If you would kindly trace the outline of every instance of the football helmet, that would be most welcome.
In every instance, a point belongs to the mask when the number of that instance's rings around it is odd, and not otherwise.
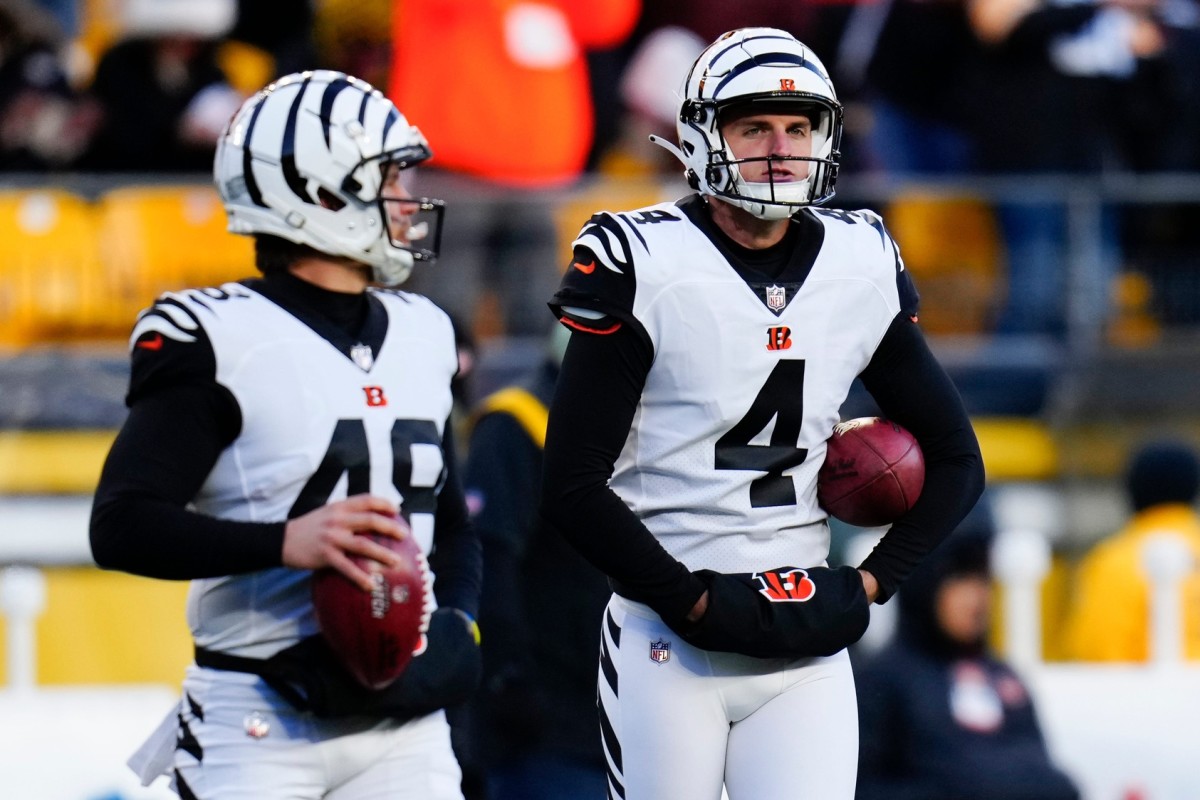
[[[392,287],[405,281],[416,261],[432,262],[437,258],[444,210],[443,201],[384,190],[392,164],[405,171],[432,156],[425,138],[383,94],[366,82],[339,72],[322,70],[290,74],[272,83],[242,104],[217,143],[213,176],[228,216],[228,230],[240,234],[269,234],[371,266],[375,282]]]
[[[651,140],[674,153],[684,165],[689,183],[701,193],[719,197],[762,219],[785,219],[803,207],[824,202],[833,197],[839,164],[843,111],[826,70],[813,51],[786,31],[760,27],[734,30],[721,36],[697,58],[686,78],[677,125],[679,146],[652,135]],[[804,157],[770,155],[764,158],[737,159],[721,135],[722,115],[732,107],[743,108],[758,105],[771,113],[804,113],[812,121],[812,155]],[[741,176],[740,164],[773,160],[808,161],[807,178],[792,182],[749,182]]]

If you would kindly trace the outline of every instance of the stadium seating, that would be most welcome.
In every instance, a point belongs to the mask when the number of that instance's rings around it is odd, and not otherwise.
[[[102,196],[96,207],[103,257],[108,273],[120,289],[119,301],[125,308],[125,331],[130,327],[135,314],[163,292],[190,286],[209,286],[244,277],[254,273],[252,240],[227,233],[225,215],[215,190],[206,186],[149,186],[117,188]]]
[[[42,191],[0,191],[0,321],[0,345],[29,345],[49,341],[88,338],[111,328],[113,310],[109,302],[111,296],[99,253],[96,224],[91,206],[83,199],[62,190]]]

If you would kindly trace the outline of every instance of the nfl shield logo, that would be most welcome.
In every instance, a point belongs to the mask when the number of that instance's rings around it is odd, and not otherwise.
[[[781,310],[785,307],[787,302],[786,295],[786,288],[778,286],[770,286],[765,289],[767,307],[772,311],[777,312]]]
[[[368,371],[373,367],[373,352],[370,346],[361,343],[353,346],[350,352],[351,360],[363,370]]]
[[[663,640],[650,642],[650,649],[649,654],[652,661],[662,664],[670,661],[670,653],[671,643]]]

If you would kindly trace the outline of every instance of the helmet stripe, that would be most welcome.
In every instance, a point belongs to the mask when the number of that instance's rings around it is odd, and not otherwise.
[[[399,118],[399,112],[395,107],[391,107],[388,111],[383,124],[382,132],[379,139],[381,152],[386,150],[386,143],[388,134],[390,130]]]
[[[250,198],[255,205],[266,208],[267,206],[253,171],[253,160],[251,144],[253,134],[258,117],[266,102],[265,98],[255,106],[248,122],[244,139],[242,158],[242,171],[247,192]]]
[[[323,130],[325,142],[327,147],[331,145],[330,133],[332,109],[337,96],[341,91],[353,85],[344,78],[339,78],[330,82],[324,91],[322,96],[320,110],[320,118],[323,123]]]
[[[789,53],[778,52],[758,55],[740,62],[724,76],[713,90],[714,98],[726,84],[748,70],[761,66],[779,64],[794,64],[812,72],[823,80],[827,80],[826,76],[809,60],[800,55]]]
[[[707,58],[708,65],[715,65],[728,53],[733,50],[741,48],[748,43],[765,39],[774,39],[792,42],[796,41],[794,37],[775,34],[768,34],[736,39],[728,46],[708,59]]]
[[[306,181],[300,174],[295,165],[295,142],[298,114],[311,79],[307,76],[301,84],[287,116],[281,149],[281,168],[285,181],[294,194],[304,202],[315,205],[316,201],[308,194]]]

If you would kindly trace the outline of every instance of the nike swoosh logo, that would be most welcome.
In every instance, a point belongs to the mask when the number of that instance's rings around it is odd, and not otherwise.
[[[591,274],[595,269],[595,262],[594,260],[585,264],[577,261],[574,261],[571,266],[586,274]]]
[[[138,341],[135,346],[139,348],[154,351],[160,350],[163,346],[164,341],[162,335],[156,332],[152,337]]]

